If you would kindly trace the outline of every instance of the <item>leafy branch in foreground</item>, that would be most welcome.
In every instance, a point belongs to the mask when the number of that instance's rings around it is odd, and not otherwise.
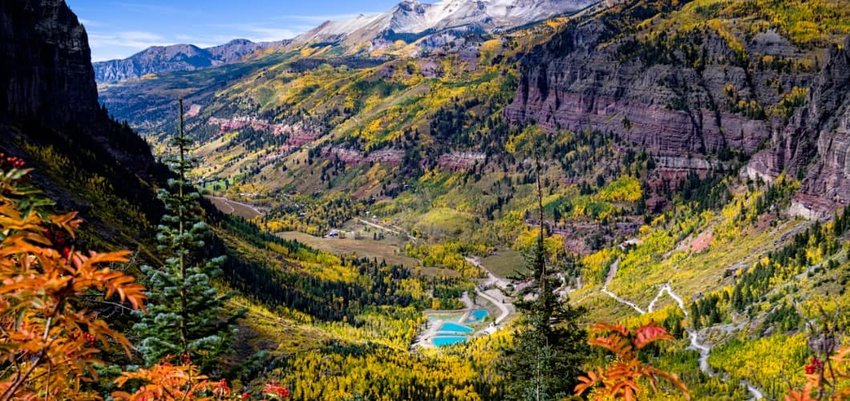
[[[785,400],[790,401],[836,401],[850,399],[850,348],[839,348],[840,342],[840,328],[837,322],[838,311],[834,317],[821,310],[821,323],[809,323],[810,334],[809,345],[814,352],[808,364],[804,366],[806,383],[802,389],[791,389]]]
[[[0,284],[0,400],[100,400],[104,398],[97,390],[97,368],[105,365],[98,357],[102,351],[118,346],[130,356],[133,347],[126,337],[113,329],[93,311],[84,308],[94,296],[106,304],[112,298],[139,311],[144,309],[145,290],[132,276],[112,269],[113,265],[127,262],[128,251],[106,253],[82,252],[75,249],[74,238],[81,221],[76,213],[54,214],[44,210],[53,204],[25,181],[29,172],[21,160],[0,155]],[[146,369],[122,373],[116,381],[117,387],[128,390],[113,392],[112,399],[130,401],[157,401],[251,400],[251,394],[233,392],[224,380],[215,382],[200,374],[197,366],[190,363],[172,365],[166,358]],[[263,400],[289,398],[289,390],[272,381],[262,391]]]
[[[121,303],[128,303],[135,309],[142,309],[145,297],[142,286],[136,283],[134,277],[110,268],[111,264],[127,262],[127,251],[106,253],[75,251],[71,242],[81,221],[74,213],[60,215],[45,212],[39,207],[50,203],[36,200],[36,193],[22,181],[28,174],[20,160],[4,158],[0,162],[0,267],[0,361],[3,369],[0,373],[0,400],[43,398],[84,400],[98,398],[96,393],[86,390],[84,384],[94,379],[96,366],[101,364],[97,357],[101,350],[117,345],[130,354],[130,344],[124,335],[115,331],[94,312],[83,308],[82,297],[96,293],[106,299],[117,297]]]
[[[650,324],[639,328],[632,333],[622,325],[597,324],[592,330],[592,336],[588,343],[593,346],[604,348],[614,354],[614,360],[604,368],[598,368],[579,378],[581,383],[575,387],[576,394],[580,395],[589,390],[593,390],[593,399],[600,400],[612,398],[630,401],[637,399],[637,395],[641,392],[640,382],[644,380],[648,382],[653,391],[657,392],[660,379],[665,379],[679,389],[686,398],[691,399],[686,386],[675,374],[663,371],[641,361],[638,354],[639,351],[654,343],[674,339],[664,328],[654,324]]]

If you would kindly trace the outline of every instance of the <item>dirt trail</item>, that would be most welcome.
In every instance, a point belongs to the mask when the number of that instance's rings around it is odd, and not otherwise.
[[[368,220],[361,218],[356,219],[361,223],[377,229],[381,230],[400,236],[403,234],[407,236],[411,241],[416,242],[417,238],[404,231],[400,228],[397,227],[395,228],[368,221]]]
[[[608,275],[604,284],[601,291],[618,302],[622,304],[630,307],[642,315],[647,312],[634,303],[624,299],[620,297],[612,292],[608,290],[608,286],[615,276],[617,272],[619,265],[619,258],[610,266],[609,270]]]
[[[608,286],[615,276],[619,266],[619,258],[611,266],[605,283],[600,291],[622,304],[630,307],[636,310],[641,315],[654,311],[657,303],[665,293],[675,301],[685,317],[688,317],[689,313],[682,298],[674,291],[670,282],[667,283],[662,286],[655,297],[648,306],[646,311],[638,306],[634,303],[622,298],[608,290]],[[702,343],[698,332],[692,329],[686,329],[690,339],[690,348],[694,349],[700,354],[699,361],[699,367],[701,371],[710,377],[716,377],[716,373],[711,368],[708,362],[712,347]],[[764,398],[763,392],[748,381],[744,380],[740,384],[746,388],[754,400],[760,400]],[[727,378],[720,378],[725,381]]]
[[[243,202],[234,201],[224,197],[208,196],[207,198],[220,210],[224,213],[235,215],[248,219],[264,214],[257,207]]]

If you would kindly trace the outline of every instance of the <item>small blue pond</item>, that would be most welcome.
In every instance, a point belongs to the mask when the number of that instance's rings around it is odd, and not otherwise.
[[[452,345],[463,342],[468,338],[465,336],[438,336],[433,338],[434,345],[439,347]]]
[[[472,328],[458,323],[450,322],[444,322],[438,330],[439,334],[446,333],[472,333],[475,331]]]
[[[477,310],[473,310],[467,320],[467,322],[475,323],[483,321],[489,314],[489,312],[485,309],[475,309]]]

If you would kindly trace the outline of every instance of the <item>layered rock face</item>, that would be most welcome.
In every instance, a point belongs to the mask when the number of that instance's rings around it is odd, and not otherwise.
[[[805,217],[828,217],[834,209],[842,205],[850,204],[850,164],[848,158],[850,154],[850,36],[842,47],[834,46],[829,50],[828,60],[812,86],[806,105],[797,111],[788,125],[773,136],[767,149],[756,154],[747,167],[748,172],[769,179],[775,178],[784,171],[803,178],[801,190],[792,207],[792,212]]]
[[[74,15],[62,0],[5,0],[0,3],[0,99],[0,109],[6,116],[17,119],[35,119],[53,124],[66,124],[72,121],[81,124],[93,123],[98,108],[97,91],[90,59],[87,34]]]
[[[616,134],[624,140],[658,155],[674,156],[691,155],[705,155],[729,149],[752,153],[770,136],[770,127],[765,120],[750,119],[729,109],[725,93],[727,85],[748,96],[761,96],[749,83],[751,79],[744,69],[721,61],[734,59],[735,55],[722,39],[712,34],[705,34],[703,48],[707,50],[703,67],[694,68],[685,63],[660,63],[638,57],[625,47],[635,44],[630,37],[607,41],[609,33],[600,21],[591,21],[567,30],[546,46],[533,53],[525,62],[520,85],[515,101],[504,113],[514,123],[535,122],[551,130],[563,129],[580,130],[588,128]]]
[[[706,171],[718,168],[718,154],[730,150],[752,157],[741,173],[752,178],[758,177],[769,181],[784,173],[801,179],[801,189],[795,198],[791,213],[809,218],[822,218],[832,214],[834,209],[850,202],[850,70],[850,37],[843,46],[832,46],[822,70],[784,71],[780,69],[741,67],[740,57],[718,36],[709,30],[701,32],[696,42],[702,54],[697,65],[679,49],[656,59],[647,58],[631,36],[614,34],[599,19],[571,26],[549,43],[529,55],[523,63],[521,81],[514,101],[505,111],[506,118],[517,124],[536,123],[552,131],[592,129],[615,134],[625,142],[646,150],[659,160],[658,171],[662,176],[672,171]],[[792,87],[809,88],[808,100],[788,119],[767,115],[753,116],[736,106],[739,99],[753,100],[764,109],[776,104]],[[794,60],[802,52],[773,31],[756,35],[746,45],[746,53],[750,60],[760,60],[766,55]]]

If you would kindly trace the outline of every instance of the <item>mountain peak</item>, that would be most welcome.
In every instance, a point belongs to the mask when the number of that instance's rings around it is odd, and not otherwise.
[[[232,40],[225,44],[204,49],[192,44],[178,44],[166,46],[152,46],[126,59],[120,60],[113,60],[94,63],[95,75],[98,82],[114,82],[134,78],[138,78],[147,74],[177,71],[186,71],[226,64],[238,61],[260,50],[282,46],[289,41],[255,43],[247,39],[240,38]]]
[[[434,3],[424,3],[417,0],[403,0],[390,10],[376,16],[367,16],[361,15],[344,21],[329,21],[295,39],[295,43],[307,43],[312,41],[349,42],[374,42],[384,40],[392,34],[403,34],[408,38],[418,38],[431,33],[461,28],[467,31],[473,30],[489,32],[517,27],[563,14],[575,12],[596,2],[591,0],[444,0]]]

